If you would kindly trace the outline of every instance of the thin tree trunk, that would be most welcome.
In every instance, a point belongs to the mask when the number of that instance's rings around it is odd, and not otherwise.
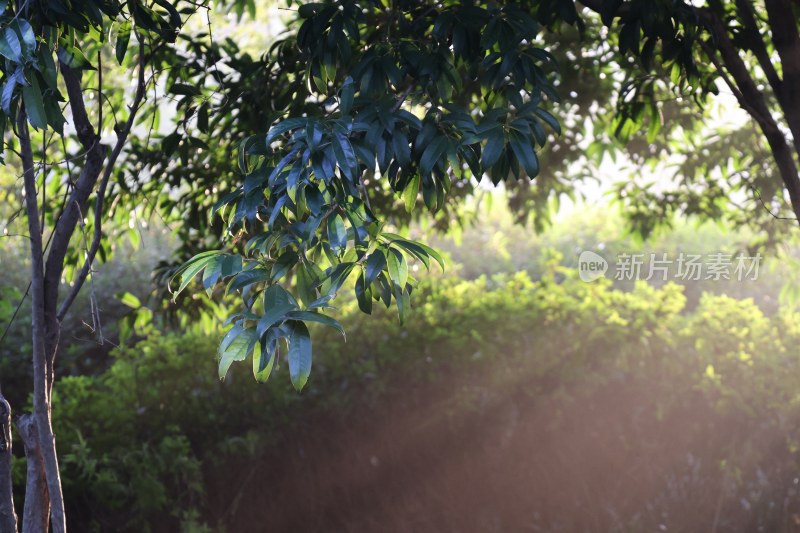
[[[17,518],[14,506],[12,479],[12,446],[11,423],[11,408],[0,391],[0,533],[17,533]]]
[[[25,499],[23,512],[22,533],[39,533],[48,531],[50,511],[50,504],[43,462],[35,419],[31,414],[24,414],[17,419],[17,427],[25,448],[27,471]]]
[[[50,502],[50,511],[53,533],[65,533],[66,529],[62,491],[54,436],[52,428],[49,396],[50,384],[48,369],[49,355],[46,350],[48,329],[57,330],[59,324],[53,324],[48,328],[45,319],[44,255],[37,201],[36,181],[30,137],[24,105],[21,104],[17,119],[18,134],[20,142],[20,150],[23,167],[23,176],[31,253],[32,346],[34,391],[33,398],[33,412]]]

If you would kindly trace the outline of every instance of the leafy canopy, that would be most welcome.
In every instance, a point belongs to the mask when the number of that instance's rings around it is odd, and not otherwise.
[[[311,346],[306,322],[318,322],[341,330],[341,326],[326,313],[338,291],[352,284],[361,310],[370,314],[374,302],[397,306],[401,322],[408,311],[415,281],[409,272],[410,259],[430,268],[432,260],[444,266],[441,256],[428,246],[391,233],[391,223],[372,212],[366,186],[373,180],[384,180],[410,212],[420,203],[432,213],[444,205],[446,194],[460,182],[486,175],[496,184],[507,179],[536,176],[540,168],[536,149],[546,144],[549,130],[560,131],[559,123],[546,108],[558,98],[547,75],[555,69],[553,55],[531,44],[542,28],[532,16],[515,5],[448,3],[435,10],[425,3],[409,3],[400,10],[386,11],[380,3],[340,3],[300,5],[297,44],[306,72],[298,72],[315,112],[278,121],[267,133],[242,140],[238,158],[243,183],[220,200],[211,211],[223,217],[228,234],[245,243],[233,252],[208,252],[197,255],[182,267],[177,293],[184,289],[192,278],[202,273],[203,286],[208,290],[224,280],[227,292],[241,292],[242,310],[229,320],[232,326],[220,345],[220,377],[224,376],[231,363],[252,356],[256,379],[266,380],[284,341],[288,344],[287,358],[292,382],[298,390],[306,384],[311,368]],[[284,287],[289,281],[294,287],[296,297]]]

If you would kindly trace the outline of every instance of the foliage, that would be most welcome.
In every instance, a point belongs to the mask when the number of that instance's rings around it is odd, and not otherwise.
[[[419,242],[403,242],[385,232],[391,212],[372,211],[368,183],[380,181],[413,212],[420,195],[426,208],[434,212],[444,207],[453,182],[489,177],[493,184],[540,174],[539,150],[548,142],[547,128],[561,135],[560,121],[548,110],[556,100],[556,57],[539,45],[545,28],[556,33],[565,25],[592,31],[572,1],[537,3],[528,10],[512,5],[446,3],[434,8],[413,2],[385,9],[382,4],[320,3],[299,6],[294,24],[296,31],[276,44],[266,62],[275,67],[267,73],[268,93],[283,104],[267,117],[277,120],[268,131],[242,139],[238,146],[242,185],[226,193],[209,212],[223,216],[225,234],[235,243],[232,253],[202,252],[177,271],[179,295],[193,277],[202,273],[206,289],[227,280],[226,293],[241,291],[242,307],[220,347],[220,377],[232,363],[253,356],[257,378],[265,380],[282,342],[286,341],[292,380],[299,391],[306,383],[311,367],[310,343],[297,312],[312,311],[306,318],[339,326],[315,310],[325,308],[346,282],[352,283],[363,310],[371,313],[373,298],[389,306],[394,300],[403,321],[413,283],[408,284],[406,255],[417,256],[427,266],[436,256]],[[615,27],[615,72],[594,64],[599,78],[624,75],[614,113],[613,135],[627,142],[641,135],[648,116],[646,156],[631,144],[635,162],[658,162],[656,144],[663,118],[660,97],[667,94],[703,105],[738,64],[724,54],[720,62],[707,39],[719,38],[728,9],[720,3],[699,9],[684,3],[650,5],[637,2],[588,2],[606,27]],[[620,185],[620,198],[635,201],[629,217],[633,227],[644,236],[679,212],[715,219],[723,218],[732,190],[674,193],[656,214],[646,210],[657,196],[636,185]],[[185,90],[182,77],[198,78],[199,67],[219,61],[209,52],[196,47],[186,72],[176,72],[171,80],[180,90],[184,129],[195,114],[199,131],[209,132],[207,99],[218,85],[239,84],[240,78],[213,81],[204,89]],[[696,109],[680,104],[671,109],[670,131],[692,144],[702,130],[702,122],[686,117]],[[772,153],[793,199],[796,179],[778,152],[771,141]],[[690,181],[718,165],[687,156],[685,166],[698,169]],[[597,162],[615,150],[601,137],[590,149]],[[178,150],[178,132],[164,139],[169,154]],[[734,157],[732,175],[742,175],[748,162]],[[294,283],[295,295],[276,285]],[[188,163],[188,145],[182,145],[181,160]],[[733,145],[724,143],[716,149],[729,154]],[[784,114],[790,128],[796,127],[790,113]],[[788,100],[779,96],[780,105],[785,112]],[[761,191],[748,182],[761,203]],[[752,112],[743,97],[740,105]]]
[[[194,331],[163,335],[154,331],[139,344],[116,351],[114,364],[100,376],[63,378],[54,406],[64,460],[71,514],[84,528],[88,519],[103,528],[139,529],[159,523],[177,524],[184,514],[211,525],[238,524],[238,513],[301,530],[343,515],[305,517],[302,525],[263,492],[238,482],[249,471],[288,457],[299,447],[312,450],[315,437],[303,435],[322,420],[341,420],[355,432],[373,416],[379,421],[397,405],[427,405],[425,419],[434,422],[437,438],[458,439],[460,428],[497,424],[495,408],[519,410],[547,404],[548,422],[536,428],[538,442],[545,438],[566,439],[577,412],[623,393],[639,400],[597,414],[587,431],[612,416],[629,470],[644,468],[649,489],[629,500],[604,496],[609,475],[585,504],[591,508],[606,506],[617,514],[602,514],[609,528],[689,527],[713,516],[717,497],[703,496],[699,503],[701,515],[683,515],[681,510],[710,486],[724,486],[723,531],[747,519],[770,530],[793,510],[771,506],[796,489],[785,473],[796,471],[797,417],[798,360],[791,350],[798,340],[800,317],[786,310],[768,317],[750,301],[706,294],[695,311],[686,312],[681,288],[671,284],[659,289],[640,284],[631,291],[614,290],[608,282],[582,283],[554,255],[536,283],[523,273],[464,281],[451,278],[423,281],[414,296],[418,306],[403,325],[383,309],[369,318],[359,311],[355,297],[346,298],[341,310],[342,323],[354,335],[345,347],[335,332],[318,325],[316,372],[302,401],[282,379],[263,386],[248,378],[249,369],[233,366],[225,383],[214,379],[214,338]],[[540,527],[577,527],[583,514],[564,516],[540,508]],[[293,487],[301,461],[282,487],[288,500],[299,496]],[[592,440],[580,431],[562,447],[588,443],[590,456]],[[697,461],[689,464],[661,460],[690,454]],[[483,435],[513,433],[513,426],[501,425]],[[506,481],[530,484],[517,468]],[[436,403],[427,404],[431,388],[442,396]],[[538,459],[531,453],[517,467]],[[354,521],[358,507],[344,514]],[[664,431],[673,431],[673,440],[662,438]],[[273,467],[258,475],[276,476]],[[494,513],[494,520],[514,520]],[[285,363],[272,372],[287,372]]]
[[[428,210],[437,211],[455,179],[488,174],[495,184],[510,177],[536,177],[540,167],[534,147],[547,141],[545,126],[560,132],[558,121],[544,108],[556,95],[545,75],[554,62],[550,53],[527,45],[541,29],[534,19],[516,6],[490,7],[455,3],[434,11],[410,5],[406,14],[385,21],[382,6],[307,4],[297,10],[304,20],[295,38],[302,58],[309,66],[305,74],[306,97],[318,103],[313,116],[288,118],[272,127],[266,136],[249,137],[241,143],[238,163],[245,183],[221,199],[212,211],[223,213],[229,235],[248,235],[243,254],[201,253],[181,267],[178,294],[202,271],[205,289],[228,279],[227,292],[242,290],[243,307],[220,346],[220,377],[224,377],[231,363],[252,356],[257,380],[267,378],[281,341],[286,339],[291,379],[298,391],[304,387],[311,369],[311,346],[305,322],[316,321],[341,329],[333,319],[321,313],[351,275],[356,278],[355,291],[363,311],[370,314],[373,300],[396,304],[402,322],[408,307],[414,278],[409,278],[407,257],[415,257],[429,267],[432,260],[444,263],[433,249],[386,231],[385,223],[372,212],[363,182],[369,179],[386,179],[393,191],[402,197],[408,211],[414,210],[419,194]],[[291,275],[303,306],[277,282]],[[379,46],[366,48],[358,45],[397,32],[397,37],[382,38]],[[402,93],[397,97],[383,97],[390,86]]]

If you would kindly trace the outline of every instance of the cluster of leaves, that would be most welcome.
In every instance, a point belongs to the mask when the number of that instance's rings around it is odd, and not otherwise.
[[[148,172],[125,173],[127,192],[160,200],[149,207],[175,216],[173,223],[181,230],[182,258],[216,246],[225,227],[217,217],[209,221],[206,215],[218,198],[230,192],[238,180],[229,165],[230,151],[251,133],[266,135],[266,126],[288,117],[326,117],[336,104],[329,99],[342,90],[349,75],[362,96],[386,104],[376,109],[393,109],[392,101],[408,91],[410,97],[434,98],[446,113],[445,103],[486,111],[515,97],[519,78],[532,74],[542,51],[508,45],[514,32],[505,26],[533,18],[547,31],[535,40],[557,59],[561,69],[551,77],[561,96],[558,115],[565,128],[562,136],[536,151],[536,160],[527,160],[529,171],[539,162],[539,180],[508,180],[509,197],[521,220],[533,220],[537,230],[542,230],[561,195],[575,195],[575,183],[582,178],[595,178],[605,156],[628,156],[638,165],[662,163],[672,156],[695,160],[706,151],[680,149],[684,134],[701,147],[709,136],[705,97],[716,92],[714,68],[699,49],[709,30],[683,2],[602,2],[602,16],[594,16],[571,0],[549,0],[508,7],[510,16],[491,20],[488,4],[435,6],[424,2],[399,5],[364,2],[319,3],[297,6],[298,16],[287,23],[289,31],[262,56],[254,59],[230,38],[219,42],[211,35],[186,36],[182,47],[161,51],[170,65],[164,84],[182,112],[175,127],[155,149],[146,139],[136,140],[130,163]],[[697,201],[705,194],[718,196],[727,209],[702,213],[740,226],[753,223],[773,236],[778,230],[760,205],[779,198],[779,186],[708,187],[708,181],[693,175],[678,184]],[[474,190],[475,180],[457,180],[448,193],[436,198],[438,211],[432,217],[423,209],[406,214],[388,180],[370,179],[365,182],[373,212],[399,226],[411,217],[434,218],[436,227],[445,229],[463,216],[462,199]],[[644,236],[665,221],[658,207],[668,207],[671,213],[695,213],[673,195],[659,195],[631,216],[634,228]],[[511,148],[501,156],[492,178],[498,180],[515,166],[525,168]],[[745,210],[725,200],[740,193],[748,199]],[[429,44],[442,39],[451,47],[438,52]],[[168,197],[162,192],[179,186],[184,193],[179,197]],[[494,89],[506,73],[512,83],[498,92]],[[623,206],[633,209],[629,200],[642,195],[621,194]],[[393,155],[381,143],[378,163]],[[422,87],[398,78],[419,75]],[[493,38],[498,44],[490,54],[484,47]],[[710,155],[701,162],[713,167],[716,159]],[[752,125],[742,126],[742,134],[754,134]],[[381,138],[388,139],[394,131],[385,128]]]
[[[414,281],[409,274],[409,257],[429,267],[432,260],[444,264],[433,249],[386,231],[386,221],[371,210],[367,183],[384,180],[411,212],[420,197],[431,213],[442,207],[454,181],[490,176],[493,182],[539,174],[537,148],[547,143],[547,127],[560,132],[559,122],[543,107],[556,96],[545,74],[554,67],[552,55],[530,44],[541,28],[532,16],[515,6],[495,7],[453,3],[432,11],[427,4],[410,4],[387,14],[380,4],[331,3],[303,5],[297,12],[304,20],[297,33],[297,45],[307,66],[304,80],[309,98],[318,102],[315,116],[285,118],[264,134],[244,139],[239,150],[239,164],[244,183],[223,197],[211,212],[221,212],[229,234],[248,241],[238,253],[205,252],[192,259],[180,270],[179,294],[200,271],[207,290],[221,280],[228,280],[227,291],[241,291],[244,310],[230,319],[234,324],[220,346],[220,375],[224,376],[232,360],[243,360],[253,352],[255,377],[266,380],[281,339],[287,339],[291,379],[299,390],[305,385],[312,363],[306,321],[317,321],[340,327],[322,312],[352,274],[361,310],[371,312],[373,300],[396,304],[402,321],[407,310]],[[303,309],[287,290],[275,284],[291,277]]]
[[[43,3],[12,3],[6,0],[0,4],[0,53],[5,59],[1,67],[2,81],[0,126],[5,130],[9,119],[13,119],[21,102],[23,102],[31,125],[38,130],[51,129],[63,137],[65,120],[62,107],[65,100],[58,83],[58,64],[77,70],[95,70],[86,53],[96,52],[97,47],[114,39],[115,55],[120,64],[124,63],[132,32],[139,40],[154,39],[173,43],[182,24],[182,16],[173,4],[165,0],[156,0],[150,5],[139,2],[124,3],[116,0],[89,1],[67,4],[59,0],[49,0]]]

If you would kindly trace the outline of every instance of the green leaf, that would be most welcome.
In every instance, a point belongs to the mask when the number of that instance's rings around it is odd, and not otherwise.
[[[237,274],[234,274],[226,289],[226,293],[229,294],[253,284],[267,281],[270,277],[270,272],[262,268],[254,268],[254,269],[242,271]],[[210,271],[210,265],[206,267],[206,271]],[[222,274],[222,264],[219,272]]]
[[[173,83],[170,87],[169,92],[177,95],[196,96],[202,93],[197,86],[188,84],[180,83]]]
[[[18,84],[24,85],[23,66],[18,66],[14,72],[14,73],[9,76],[3,87],[2,93],[0,97],[0,106],[7,115],[11,113],[10,108],[14,92],[14,90]]]
[[[387,256],[387,261],[389,276],[393,281],[402,287],[405,286],[408,279],[408,267],[404,256],[400,251],[389,248]]]
[[[69,43],[69,41],[65,39],[60,39],[57,54],[60,62],[76,70],[96,70],[90,63],[81,50]]]
[[[258,338],[254,329],[243,330],[237,324],[228,334],[238,330],[240,332],[226,343],[225,338],[220,346],[219,377],[221,380],[225,378],[231,365],[235,361],[240,361],[245,360],[247,356],[253,349]]]
[[[31,58],[35,57],[36,49],[36,40],[34,32],[29,22],[23,19],[17,18],[10,25],[22,39],[21,43],[23,51],[23,55],[27,58]]]
[[[332,145],[338,164],[345,176],[353,182],[355,182],[358,168],[358,162],[349,139],[344,135],[340,133],[335,133],[335,141]]]
[[[419,166],[421,174],[425,175],[430,174],[436,164],[446,152],[448,145],[448,139],[443,136],[437,136],[426,147],[421,157]]]
[[[535,108],[534,113],[538,116],[552,128],[558,135],[562,134],[561,126],[559,122],[552,114],[545,110],[540,108]]]
[[[409,182],[405,189],[403,191],[402,196],[404,201],[406,212],[411,213],[415,206],[419,192],[420,178],[420,174],[415,174]]]
[[[37,76],[33,72],[30,76],[30,85],[23,86],[22,91],[25,108],[29,121],[34,128],[44,130],[47,128],[47,118],[43,98]]]
[[[259,337],[263,336],[266,331],[274,325],[284,320],[288,313],[299,308],[296,300],[288,291],[279,285],[275,284],[270,286],[265,290],[264,297],[264,310],[265,314],[259,320],[256,330]]]
[[[0,55],[16,63],[22,63],[22,44],[16,32],[11,27],[7,26],[0,36]]]
[[[165,0],[154,0],[155,3],[166,10],[169,16],[170,20],[171,30],[176,31],[181,27],[182,22],[180,14],[177,10],[169,1]]]
[[[122,65],[129,45],[131,30],[131,25],[129,20],[125,20],[121,25],[117,33],[115,48],[116,59],[120,65]]]
[[[401,325],[404,324],[407,313],[410,308],[410,300],[409,295],[404,285],[399,285],[395,283],[394,286],[394,294],[396,303],[398,310],[398,314]]]
[[[288,363],[291,381],[295,389],[299,392],[305,387],[309,377],[312,365],[312,348],[310,336],[306,325],[300,321],[292,321],[288,323],[291,331],[289,341]]]
[[[349,114],[352,109],[354,97],[354,85],[353,80],[349,75],[345,80],[341,90],[340,101],[340,109],[341,113],[346,115]]]
[[[41,46],[38,55],[38,65],[44,81],[49,88],[57,90],[58,86],[57,79],[57,68],[50,51],[46,46]]]
[[[293,251],[287,251],[280,256],[277,261],[272,267],[271,274],[272,282],[277,282],[289,272],[299,260],[299,257],[297,253]]]
[[[214,286],[218,282],[221,275],[221,271],[222,261],[219,260],[219,257],[215,257],[206,267],[203,274],[203,286],[209,296],[211,295]]]
[[[297,292],[301,301],[307,306],[317,299],[315,289],[317,282],[317,280],[313,273],[311,268],[305,264],[301,264],[298,269],[296,278]]]
[[[386,266],[386,258],[384,254],[380,249],[376,249],[371,253],[366,262],[365,275],[365,282],[366,286],[370,286]]]
[[[280,135],[286,132],[306,125],[309,119],[297,117],[299,118],[293,118],[287,119],[273,126],[269,131],[266,137],[266,143],[269,144]]]
[[[539,161],[531,142],[525,142],[525,138],[521,135],[515,132],[511,132],[509,136],[509,143],[517,159],[523,167],[530,178],[536,177],[539,172]]]
[[[277,339],[272,339],[268,342],[259,342],[254,345],[253,356],[253,371],[256,381],[260,383],[265,383],[268,379],[274,366],[275,357],[278,347],[278,343]]]
[[[445,263],[441,254],[432,248],[418,241],[411,241],[402,237],[399,235],[387,232],[385,232],[380,235],[395,244],[413,253],[413,250],[408,245],[410,244],[421,249],[431,257],[438,262],[443,270],[445,267]]]
[[[392,140],[395,158],[402,168],[406,167],[411,162],[411,153],[408,138],[404,132],[399,130],[395,130],[392,135]]]
[[[483,150],[481,158],[481,163],[484,171],[488,171],[492,167],[498,162],[502,154],[505,143],[505,137],[502,128],[499,126],[489,132],[487,142]]]
[[[357,300],[359,307],[365,314],[372,314],[372,303],[371,290],[365,282],[365,275],[363,272],[358,278],[355,285],[355,291]]]
[[[201,253],[193,257],[182,266],[170,280],[170,285],[174,278],[180,276],[181,282],[178,289],[174,294],[175,297],[182,292],[195,276],[213,260],[217,256],[222,252],[215,250]]]
[[[327,230],[328,238],[331,248],[337,255],[341,255],[347,244],[347,234],[343,218],[336,214],[333,214],[328,220]]]
[[[128,292],[124,292],[126,293],[119,294],[118,297],[121,303],[125,305],[134,309],[141,307],[141,303],[139,299],[134,295]]]

